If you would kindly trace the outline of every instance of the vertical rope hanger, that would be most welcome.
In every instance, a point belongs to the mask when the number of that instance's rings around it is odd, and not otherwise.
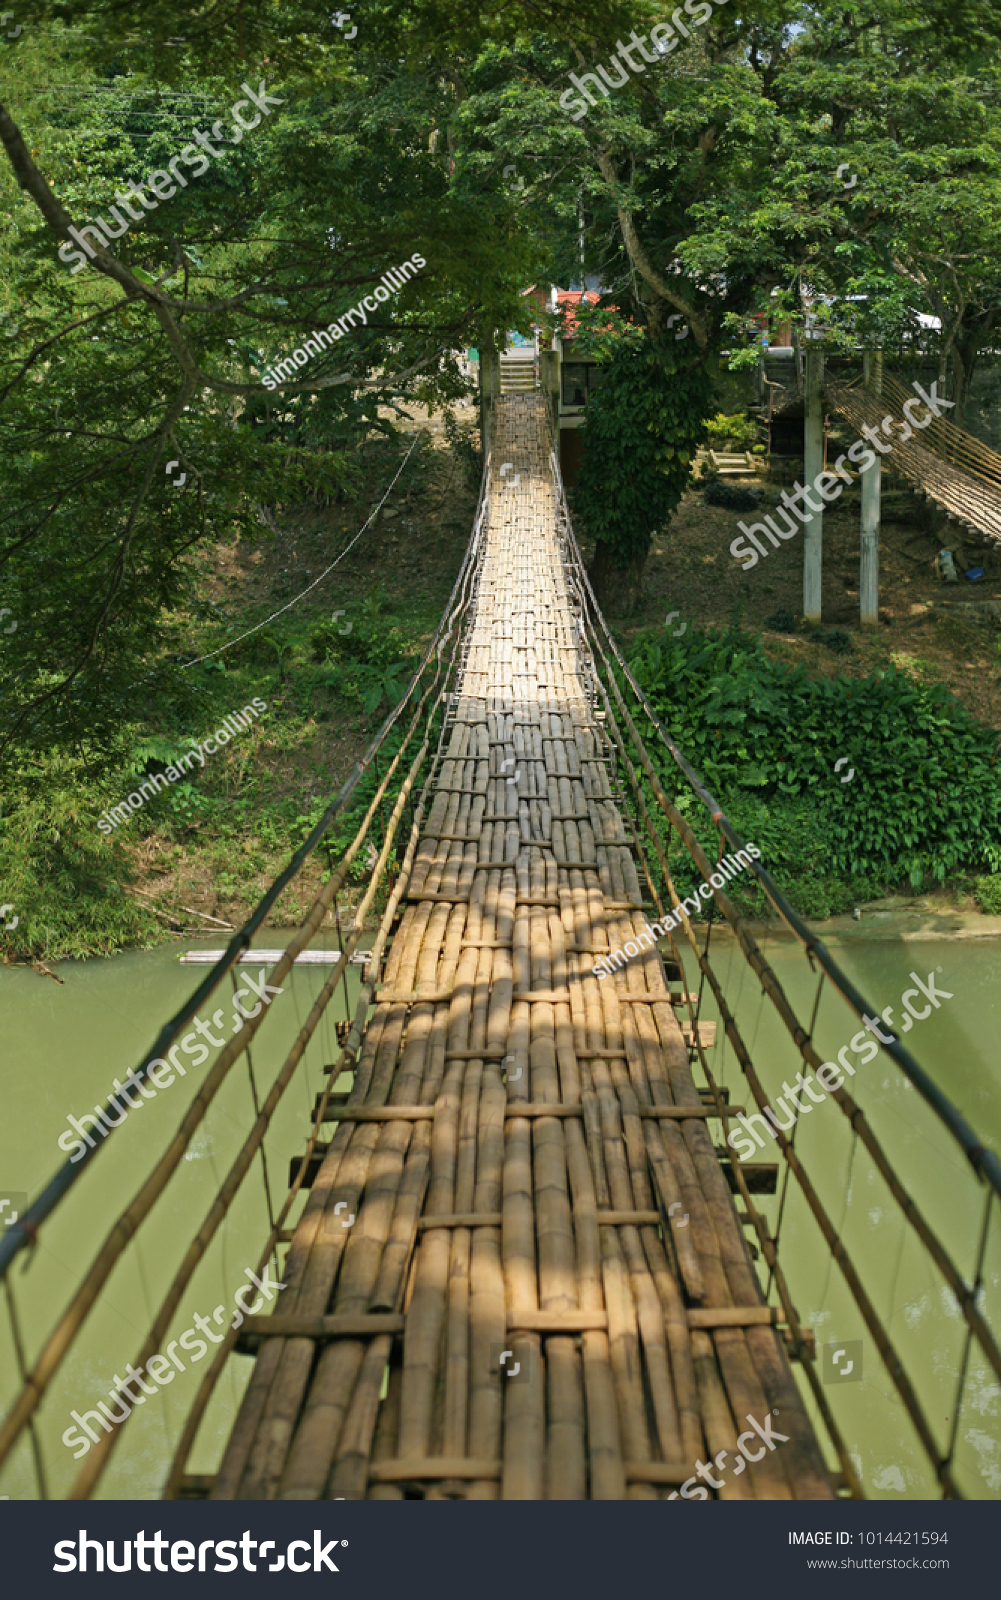
[[[782,1188],[773,1240],[776,1250],[778,1250],[791,1174],[791,1169],[787,1162],[784,1169]],[[812,1043],[826,974],[822,969],[815,998],[808,1036],[808,1040]],[[790,1145],[794,1146],[801,1118],[797,1116],[790,1131],[789,1140]],[[770,1266],[766,1299],[770,1293],[773,1277],[773,1268]],[[812,969],[816,970],[812,957],[812,952],[806,951]]]
[[[345,962],[342,972],[342,982],[345,1011],[345,1020],[350,1023],[352,1014],[350,1004],[350,1000],[347,983],[347,974],[349,963]],[[335,896],[333,908],[338,939],[340,949],[344,950],[344,938],[340,921],[339,908],[339,899]]]
[[[967,1326],[956,1394],[952,1424],[947,1452],[941,1464],[943,1468],[952,1464],[956,1444],[972,1339],[972,1329]],[[995,1197],[992,1189],[988,1187],[975,1277],[972,1287],[973,1295],[976,1302],[983,1285],[983,1268],[988,1238],[992,1203]]]
[[[4,1281],[12,1338],[20,1381],[23,1387],[28,1383],[28,1376],[24,1356],[24,1349],[13,1294],[13,1287],[9,1273]],[[35,1415],[28,1420],[36,1478],[40,1499],[48,1501],[49,1497],[40,1440],[37,1432]]]
[[[275,1228],[273,1203],[271,1191],[265,1145],[262,1139],[259,1149],[269,1228],[273,1232]],[[256,1119],[261,1115],[260,1101],[249,1044],[245,1050],[250,1084]],[[230,973],[235,997],[237,993],[238,984],[235,969],[231,969]],[[280,1265],[275,1252],[275,1270],[280,1274]]]

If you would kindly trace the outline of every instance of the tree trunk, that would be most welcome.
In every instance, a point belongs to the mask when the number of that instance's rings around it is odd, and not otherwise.
[[[596,543],[593,558],[587,571],[601,610],[607,616],[630,613],[638,607],[642,591],[642,578],[647,554],[647,550],[634,554],[624,565],[605,541],[599,539]]]

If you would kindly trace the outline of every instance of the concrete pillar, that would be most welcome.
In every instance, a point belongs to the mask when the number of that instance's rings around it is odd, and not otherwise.
[[[558,453],[559,431],[559,399],[560,365],[558,352],[550,350],[541,350],[539,354],[540,385],[551,410],[555,444]]]
[[[481,436],[483,452],[485,458],[490,448],[492,411],[494,400],[500,393],[500,373],[499,354],[496,349],[490,350],[480,348],[480,394]]]
[[[878,627],[880,509],[881,501],[881,456],[876,452],[876,463],[861,475],[860,578],[860,628],[871,632]],[[866,389],[877,397],[881,394],[883,357],[881,352],[865,352],[863,356],[863,372]]]
[[[808,489],[823,470],[823,417],[822,390],[824,363],[823,351],[811,342],[805,353],[804,394],[804,484]],[[820,622],[822,613],[822,548],[823,510],[812,513],[810,520],[803,524],[804,547],[803,612],[807,621]],[[803,500],[803,510],[810,510],[809,501]]]

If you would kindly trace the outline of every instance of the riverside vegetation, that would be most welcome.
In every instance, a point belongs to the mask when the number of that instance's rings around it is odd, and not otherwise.
[[[190,908],[239,924],[314,825],[409,680],[441,614],[468,538],[479,473],[465,434],[449,430],[451,453],[420,442],[384,512],[340,567],[299,605],[243,640],[239,637],[304,588],[358,529],[389,483],[411,440],[372,444],[362,459],[356,493],[328,510],[281,508],[254,538],[225,542],[192,559],[184,602],[167,619],[161,648],[171,690],[151,698],[139,683],[114,738],[105,744],[21,754],[0,806],[0,886],[19,914],[16,932],[0,928],[0,960],[79,957],[158,943],[178,927],[194,930],[201,920]],[[170,786],[109,839],[96,830],[97,817],[120,792],[195,749],[197,734],[258,693],[268,702],[268,716],[200,771]],[[349,842],[376,786],[368,774],[329,833],[302,885],[286,892],[268,919],[273,926],[292,926]],[[361,859],[348,876],[352,899],[369,871]],[[179,672],[178,664],[222,647],[225,653]],[[201,932],[222,931],[207,919]],[[424,533],[409,532],[411,515]]]
[[[207,891],[213,913],[239,919],[312,828],[377,724],[399,696],[434,625],[436,600],[414,609],[370,582],[368,593],[346,601],[335,624],[326,615],[260,631],[222,660],[195,668],[199,704],[217,706],[264,684],[275,716],[254,730],[254,753],[232,751],[196,782],[182,782],[136,817],[129,836],[105,840],[92,827],[112,780],[89,769],[84,758],[58,752],[32,772],[21,799],[0,813],[0,881],[21,916],[17,932],[4,939],[5,955],[85,955],[158,942],[169,933],[129,887],[170,885],[162,906],[178,906]],[[827,917],[906,885],[972,889],[982,911],[1001,915],[1001,786],[992,731],[982,726],[940,685],[922,686],[892,669],[861,679],[819,677],[768,658],[758,639],[738,630],[691,630],[679,640],[648,631],[628,644],[629,665],[660,716],[745,836],[758,841],[764,863],[805,917]],[[135,775],[160,769],[193,742],[182,732],[183,710],[167,707],[160,733],[123,729],[121,749]],[[348,844],[376,782],[368,775],[317,855],[316,883]],[[675,800],[708,851],[715,855],[715,835],[700,804],[681,787]],[[749,879],[732,882],[727,892],[742,912],[757,917],[770,914],[760,890]],[[674,865],[679,895],[698,892],[694,869],[680,856]],[[438,586],[445,590],[465,539],[457,525]],[[323,739],[333,718],[346,722],[346,737],[332,757]],[[270,920],[290,926],[305,905],[283,899]],[[832,769],[835,759],[848,751],[857,776],[845,786]],[[669,793],[675,788],[676,770],[667,758],[660,769]],[[361,860],[351,869],[349,892],[368,876]]]
[[[111,743],[23,754],[0,809],[0,898],[17,908],[17,929],[0,929],[0,956],[8,960],[99,954],[156,943],[201,921],[191,908],[238,925],[316,821],[402,689],[439,618],[468,538],[480,469],[468,423],[444,429],[444,449],[421,443],[382,516],[326,582],[284,615],[240,638],[308,585],[363,522],[403,458],[404,444],[387,439],[366,448],[356,494],[330,509],[282,508],[253,537],[223,542],[192,559],[182,602],[168,616],[160,645],[171,688],[147,700],[139,684]],[[803,915],[823,918],[900,886],[939,885],[974,896],[982,912],[1001,914],[997,737],[943,688],[892,670],[836,679],[773,660],[749,632],[690,629],[678,640],[660,630],[630,634],[625,654],[662,718]],[[196,734],[257,693],[268,702],[269,716],[195,777],[179,782],[108,840],[94,822],[124,782],[161,770],[196,745]],[[318,854],[307,886],[286,892],[270,916],[271,926],[292,925],[312,890],[349,841],[375,782],[367,777]],[[744,913],[769,915],[761,893],[748,879],[728,891]],[[708,847],[712,841],[700,806],[681,792],[678,802]],[[847,752],[857,775],[842,785],[832,763]],[[180,672],[177,664],[222,647],[225,653]],[[348,888],[357,892],[369,869],[359,861]],[[678,870],[679,893],[695,891],[695,879]],[[662,775],[673,789],[676,769],[665,762]]]
[[[678,640],[659,631],[639,633],[626,648],[630,668],[664,723],[743,835],[759,842],[765,864],[802,915],[826,918],[904,885],[973,888],[980,910],[1001,915],[1001,777],[997,756],[998,734],[977,721],[941,684],[920,684],[893,668],[860,678],[816,676],[768,657],[759,639],[738,630],[691,629]],[[698,799],[679,786],[675,801],[708,851],[715,855],[717,837]],[[760,916],[765,910],[764,897],[755,885],[735,884],[729,892],[740,909]],[[846,786],[834,771],[834,762],[848,753],[857,776]],[[670,794],[681,776],[665,752],[660,774]],[[679,894],[691,890],[690,871],[678,870]]]
[[[502,330],[530,331],[526,286],[597,274],[610,291],[590,330],[607,371],[588,408],[586,465],[573,490],[580,535],[595,541],[594,581],[609,612],[620,592],[638,609],[663,577],[647,556],[684,494],[697,444],[733,427],[732,399],[712,395],[712,363],[728,351],[731,372],[756,369],[767,330],[819,321],[830,349],[881,348],[892,367],[920,316],[962,421],[1001,286],[994,215],[1001,156],[996,109],[1001,49],[980,4],[973,75],[969,28],[919,0],[878,8],[878,30],[828,0],[732,24],[726,7],[655,67],[631,77],[576,124],[560,104],[569,70],[609,60],[620,29],[606,6],[580,0],[572,16],[584,63],[571,57],[566,30],[513,6],[454,27],[454,4],[395,5],[351,43],[322,16],[292,35],[280,7],[241,8],[236,22],[190,17],[180,40],[170,6],[94,3],[63,24],[48,7],[12,42],[0,116],[0,313],[1,611],[17,629],[0,647],[0,901],[15,914],[0,934],[0,956],[82,955],[150,941],[204,913],[230,924],[242,918],[345,775],[438,618],[468,535],[474,483],[443,528],[429,501],[408,541],[370,543],[300,605],[213,661],[195,661],[264,620],[335,556],[308,520],[320,501],[362,511],[335,531],[353,535],[390,477],[369,470],[393,423],[417,405],[439,414],[467,393],[458,351],[493,348]],[[885,747],[863,762],[850,789],[834,781],[822,689],[789,691],[789,727],[765,710],[780,694],[772,668],[743,639],[739,706],[694,680],[674,726],[697,760],[730,751],[737,770],[707,773],[796,899],[815,914],[846,901],[846,884],[973,874],[997,884],[990,734],[892,677],[871,692]],[[255,86],[280,61],[276,112],[163,205],[153,204],[76,275],[57,259],[68,230],[150,175],[163,193],[163,164],[232,104],[235,58]],[[122,781],[161,767],[229,709],[261,696],[268,722],[107,839],[94,824]],[[268,357],[356,300],[405,249],[428,263],[395,300],[272,394],[260,382]],[[700,549],[686,574],[688,617],[729,618],[737,583]],[[793,594],[792,562],[739,578],[761,617]],[[261,558],[261,507],[282,531],[286,571]],[[848,253],[841,162],[861,174]],[[845,495],[825,537],[825,572],[844,541]],[[370,638],[359,629],[377,577],[387,586]],[[356,607],[358,639],[320,625]],[[796,695],[815,713],[813,750],[805,744]],[[290,890],[271,916],[290,923],[302,908]],[[418,592],[412,567],[418,538],[430,575]],[[881,763],[891,780],[879,803],[870,787]],[[324,860],[311,864],[298,893],[311,894]],[[921,773],[905,770],[913,742]]]

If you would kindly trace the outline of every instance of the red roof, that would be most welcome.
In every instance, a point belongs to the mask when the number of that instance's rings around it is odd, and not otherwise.
[[[587,305],[596,305],[601,297],[596,291],[557,290],[557,309],[564,308],[564,330],[563,337],[568,340],[572,339],[577,330],[578,320],[574,313],[574,308],[578,307],[582,302]]]

